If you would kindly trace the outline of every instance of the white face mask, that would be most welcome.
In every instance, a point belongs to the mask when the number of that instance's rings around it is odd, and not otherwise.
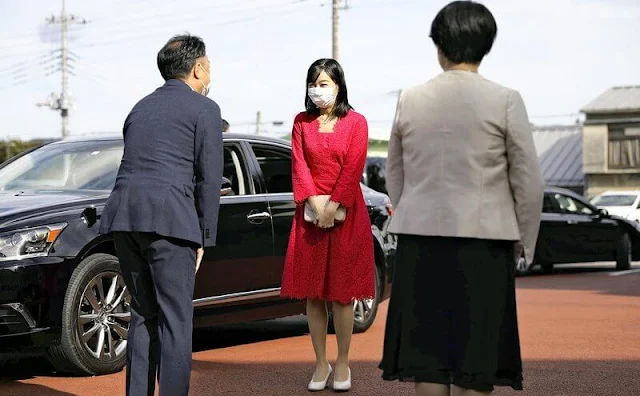
[[[322,108],[327,108],[331,106],[335,102],[336,96],[335,92],[334,87],[308,87],[308,96],[317,107]]]
[[[207,96],[210,90],[211,80],[209,75],[202,67],[203,72],[209,77],[210,81],[205,87],[204,83],[200,80],[199,80],[202,85],[203,85],[203,89],[201,93],[203,96]]]

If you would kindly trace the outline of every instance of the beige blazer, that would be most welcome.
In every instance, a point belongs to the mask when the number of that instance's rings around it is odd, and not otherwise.
[[[523,100],[518,92],[498,85],[475,73],[463,71],[446,71],[425,84],[404,91],[400,94],[388,149],[386,184],[395,212],[389,227],[392,233],[405,234],[508,240],[517,241],[517,255],[523,248],[528,262],[532,262],[540,223],[544,186],[528,117]]]

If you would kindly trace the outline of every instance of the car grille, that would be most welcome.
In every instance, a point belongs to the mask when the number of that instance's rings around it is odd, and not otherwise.
[[[0,305],[0,336],[14,334],[24,333],[29,331],[36,326],[33,320],[21,304],[7,304],[5,305]]]

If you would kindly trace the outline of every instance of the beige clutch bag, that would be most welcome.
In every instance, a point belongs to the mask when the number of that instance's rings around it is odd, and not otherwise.
[[[311,207],[310,203],[307,201],[304,208],[304,220],[307,222],[315,222],[316,218],[315,210]],[[346,218],[346,210],[343,206],[339,206],[336,212],[335,217],[335,222],[343,222]],[[330,195],[319,195],[318,198],[323,202],[323,206],[327,205],[330,199]]]

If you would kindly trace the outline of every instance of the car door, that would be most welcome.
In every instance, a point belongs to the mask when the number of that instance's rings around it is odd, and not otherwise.
[[[255,164],[263,182],[262,188],[268,201],[272,220],[274,240],[274,249],[272,258],[269,263],[270,267],[269,278],[273,287],[280,287],[286,252],[296,206],[293,199],[291,169],[291,151],[289,147],[283,144],[256,141],[250,143],[252,151],[254,152]]]
[[[545,263],[558,263],[571,262],[572,256],[571,239],[568,220],[566,218],[559,205],[554,193],[549,192],[545,192],[543,202],[543,206],[539,234],[536,246],[536,255],[535,260]]]
[[[251,154],[240,141],[225,141],[224,152],[224,167],[223,176],[231,182],[231,191],[227,191],[227,195],[221,197],[216,247],[206,249],[204,258],[196,277],[194,296],[194,306],[200,307],[239,301],[254,301],[262,297],[272,297],[276,292],[268,289],[270,283],[264,262],[272,256],[273,250],[271,217],[266,197],[262,195],[256,187],[250,166]]]
[[[601,215],[596,208],[574,196],[560,193],[555,193],[554,195],[563,213],[568,225],[567,232],[568,245],[571,250],[571,262],[590,262],[604,260],[612,260],[615,256],[615,248],[620,235],[617,221]]]

